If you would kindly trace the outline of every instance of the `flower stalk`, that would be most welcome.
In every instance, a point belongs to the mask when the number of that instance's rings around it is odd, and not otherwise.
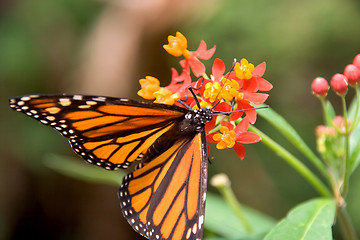
[[[253,233],[253,229],[243,213],[242,207],[240,203],[237,199],[231,187],[231,183],[227,175],[223,174],[218,174],[214,176],[213,177],[210,183],[219,190],[220,193],[224,199],[232,209],[235,214],[243,225],[245,230],[248,234],[252,234]]]
[[[250,125],[249,129],[254,132],[262,138],[262,142],[276,153],[305,178],[322,196],[327,197],[331,197],[332,195],[331,193],[323,182],[312,172],[298,159],[284,148],[273,140],[268,136],[264,133],[255,127]]]
[[[345,97],[341,97],[343,110],[343,114],[345,130],[344,134],[345,140],[345,150],[344,173],[344,178],[342,190],[341,192],[343,196],[346,196],[347,193],[349,188],[349,180],[351,172],[350,165],[350,145],[349,140],[350,136],[348,123],[347,112],[346,102]]]

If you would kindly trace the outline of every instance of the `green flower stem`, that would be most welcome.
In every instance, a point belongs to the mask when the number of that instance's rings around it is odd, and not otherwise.
[[[341,96],[343,108],[343,113],[345,129],[345,153],[344,171],[344,181],[342,191],[342,195],[345,196],[346,196],[347,193],[349,188],[349,180],[351,171],[350,169],[351,165],[350,160],[349,138],[350,138],[349,133],[349,127],[347,123],[347,110],[345,96]]]
[[[234,192],[230,186],[230,182],[227,184],[213,184],[219,191],[223,197],[226,202],[227,202],[234,212],[243,225],[245,229],[248,234],[252,234],[253,233],[253,229],[247,220],[243,213],[243,211],[241,205],[235,196]]]
[[[328,112],[327,112],[324,98],[320,98],[320,101],[323,109],[324,117],[329,124],[339,133],[341,133],[341,131],[333,122],[333,121],[328,114]]]
[[[339,224],[341,228],[342,234],[345,240],[356,240],[358,239],[356,235],[356,233],[350,219],[346,210],[345,206],[343,207],[339,207],[338,210],[338,218]]]
[[[290,124],[288,124],[286,120],[269,108],[268,110],[264,111],[258,111],[259,115],[262,117],[278,130],[285,138],[289,140],[289,142],[301,152],[304,156],[308,158],[311,163],[318,169],[327,180],[329,182],[331,181],[327,170],[323,162],[314,153],[301,138],[297,133],[295,129],[292,128]]]
[[[210,79],[206,73],[205,73],[201,76],[206,79]]]
[[[262,137],[262,142],[275,152],[281,157],[290,165],[302,175],[307,181],[311,183],[314,187],[322,196],[327,197],[332,197],[331,193],[323,182],[306,167],[303,163],[281,146],[273,140],[268,136],[250,124],[249,129],[257,134]]]

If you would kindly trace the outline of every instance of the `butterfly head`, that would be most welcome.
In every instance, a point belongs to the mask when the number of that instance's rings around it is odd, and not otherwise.
[[[190,125],[195,128],[196,131],[200,131],[203,127],[208,121],[212,120],[213,116],[213,111],[210,109],[204,107],[204,108],[199,109],[195,109],[189,110],[189,112],[185,115],[185,119],[189,121],[190,121]]]

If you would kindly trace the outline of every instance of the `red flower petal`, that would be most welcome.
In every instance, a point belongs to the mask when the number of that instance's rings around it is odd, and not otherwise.
[[[220,121],[221,126],[224,126],[228,128],[229,130],[233,130],[234,129],[234,125],[229,122],[225,121]]]
[[[257,105],[259,105],[265,102],[269,95],[268,94],[260,93],[255,93],[243,92],[244,96],[243,99],[246,100],[247,100]]]
[[[272,89],[273,87],[273,85],[271,83],[264,79],[260,77],[258,79],[257,77],[257,82],[258,90],[261,91],[268,91]]]
[[[215,115],[214,115],[212,120],[206,123],[205,128],[205,132],[207,133],[213,129],[215,127],[216,121],[217,116]]]
[[[233,148],[240,159],[243,160],[245,156],[246,151],[245,150],[245,146],[241,144],[237,143],[236,142]]]
[[[235,140],[240,143],[247,144],[257,143],[257,142],[261,141],[261,137],[256,134],[252,132],[244,132],[237,135],[237,136]]]
[[[247,80],[243,80],[243,87],[242,87],[244,91],[249,92],[256,92],[258,91],[258,87],[257,80],[258,77],[254,77],[254,75],[251,79]]]
[[[196,58],[194,57],[195,58],[191,58],[187,59],[193,73],[196,77],[199,77],[204,74],[206,69],[205,70],[205,65]]]
[[[216,46],[208,50],[206,50],[207,46],[205,42],[206,41],[201,40],[200,44],[197,50],[191,53],[196,57],[202,59],[207,60],[211,58],[215,52],[216,48]]]
[[[247,116],[248,117],[251,124],[253,124],[256,122],[257,114],[255,108],[251,105],[250,105],[248,101],[244,100],[238,100],[237,103],[238,105],[236,110],[253,109],[255,110],[250,110],[244,111]],[[230,120],[232,121],[237,119],[243,115],[243,112],[239,111],[241,112],[236,112],[231,115]]]
[[[213,143],[217,143],[214,139],[213,141],[213,136],[218,133],[216,132],[209,134],[206,136],[207,140],[207,142]]]
[[[264,74],[266,69],[266,62],[262,62],[261,64],[257,65],[252,73],[253,77],[254,75],[256,76],[260,76],[261,78]]]
[[[225,102],[222,102],[218,104],[214,109],[216,111],[220,111],[226,113],[230,112],[231,108],[231,105],[229,103]]]
[[[234,121],[238,119],[243,116],[244,112],[242,111],[238,111],[240,112],[235,112],[231,114],[230,119],[230,121]]]
[[[235,131],[236,135],[238,135],[243,132],[246,132],[248,129],[249,124],[249,120],[248,117],[244,117],[236,127],[234,131]]]
[[[216,58],[213,64],[212,69],[212,74],[214,78],[214,81],[220,82],[225,71],[225,65],[223,61],[221,59],[217,58]]]

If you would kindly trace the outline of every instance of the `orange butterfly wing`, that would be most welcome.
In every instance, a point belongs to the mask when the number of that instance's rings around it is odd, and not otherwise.
[[[161,135],[171,129],[178,120],[183,117],[187,110],[179,107],[134,100],[95,96],[73,95],[31,95],[10,99],[10,107],[17,111],[21,112],[37,120],[43,124],[48,125],[60,132],[63,136],[67,137],[74,151],[87,161],[107,169],[126,168],[135,160],[145,152]]]
[[[207,160],[205,134],[202,130],[201,132],[190,138],[185,138],[178,141],[169,149],[148,163],[142,164],[132,173],[125,177],[119,191],[119,198],[123,214],[135,231],[147,238],[152,239],[187,239],[191,240],[202,239],[204,223],[204,216],[206,195],[207,169]]]

